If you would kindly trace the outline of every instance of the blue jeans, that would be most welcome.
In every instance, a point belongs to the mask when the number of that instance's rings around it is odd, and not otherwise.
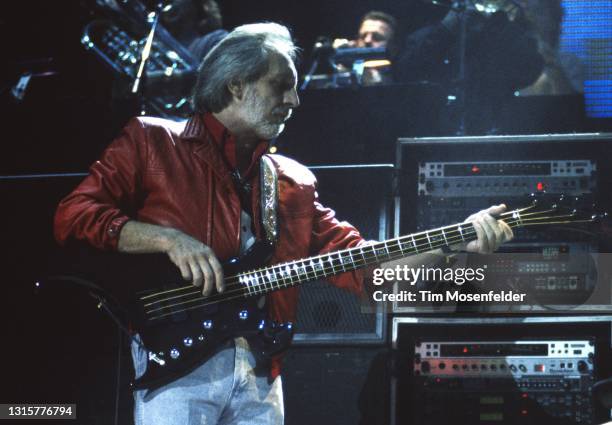
[[[145,396],[146,390],[134,391],[135,404],[134,411],[135,425],[274,425],[283,423],[284,415],[282,388],[280,375],[270,384],[268,380],[268,369],[256,370],[256,359],[244,338],[238,338],[228,344],[202,365],[187,375]],[[133,342],[132,347],[132,355],[137,378],[146,371],[147,358],[146,352]]]

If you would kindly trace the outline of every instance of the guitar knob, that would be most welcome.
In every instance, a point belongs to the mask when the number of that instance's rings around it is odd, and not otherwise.
[[[198,337],[198,341],[203,342],[204,340],[205,339],[203,334],[200,334]]]
[[[173,347],[170,351],[170,357],[175,360],[179,358],[180,354],[180,351],[178,349],[174,348]]]
[[[191,347],[193,344],[193,339],[189,337],[187,337],[183,339],[183,342],[184,346],[189,347]]]
[[[202,326],[207,330],[212,329],[213,325],[213,321],[211,320],[206,320],[202,322]]]
[[[248,312],[247,310],[243,310],[239,312],[239,318],[240,320],[244,320],[248,319]]]

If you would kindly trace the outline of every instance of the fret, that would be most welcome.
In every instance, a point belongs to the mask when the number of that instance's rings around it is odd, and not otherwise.
[[[253,272],[253,275],[254,285],[257,289],[260,294],[263,294],[265,290],[265,283],[263,286],[262,283],[260,280],[260,277],[257,272]]]
[[[350,258],[351,269],[356,267],[356,263],[353,257],[352,252],[354,250],[350,249],[347,251]]]
[[[338,260],[339,264],[342,269],[343,273],[347,271],[346,263],[347,265],[347,259],[343,254],[345,253],[339,252],[338,253]],[[351,268],[347,269],[350,270],[350,269]]]
[[[445,242],[445,245],[449,245],[449,243],[447,239],[446,235],[443,228],[442,230],[441,228],[441,231],[443,238]]]
[[[253,277],[251,273],[249,273],[245,275],[246,279],[246,283],[249,289],[250,293],[251,293],[254,295],[258,294],[256,289],[258,289],[253,286]]]
[[[413,243],[415,253],[419,254],[419,250],[418,248],[415,240],[414,235],[410,235],[410,236],[412,240],[412,245]]]
[[[333,260],[335,265],[334,267],[334,271],[335,273],[338,269],[337,273],[341,273],[345,271],[344,269],[344,265],[342,261],[342,254],[339,253],[341,252],[337,252],[337,258],[334,258],[334,254],[332,253],[329,255],[331,256]]]
[[[252,272],[251,272],[253,283],[253,288],[254,288],[256,293],[262,293],[262,288],[259,281],[257,274],[258,273],[254,271]]]
[[[279,265],[277,274],[278,273],[282,281],[282,283],[284,287],[288,287],[289,285],[286,278],[287,278],[285,270],[282,265]]]
[[[297,279],[297,282],[299,282],[301,281],[299,267],[296,261],[295,263],[294,261],[293,266],[293,271]]]
[[[391,239],[393,240],[386,241],[387,243],[386,247],[387,245],[388,258],[390,259],[395,258],[398,254],[402,255],[403,253],[399,244],[399,243],[398,239]]]
[[[266,281],[265,276],[261,270],[255,273],[258,277],[259,282],[260,280],[260,286],[262,287],[262,291],[265,292],[269,292],[272,288],[268,286]]]
[[[315,263],[317,270],[318,271],[320,272],[322,277],[325,277],[326,275],[324,263],[322,257],[319,257],[319,261]]]
[[[261,270],[258,272],[265,292],[269,292],[273,290],[273,288],[269,281],[266,278],[266,276],[263,270]]]
[[[323,271],[322,270],[321,260],[319,258],[319,262],[313,261],[311,258],[310,265],[313,271],[314,277],[317,278],[322,277],[318,274]]]
[[[315,280],[318,277],[317,274],[314,263],[313,259],[311,258],[308,264],[312,271],[313,277]]]
[[[303,272],[306,276],[306,279],[310,280],[315,278],[314,274],[312,275],[314,276],[310,277],[310,273],[308,271],[308,265],[305,260],[302,260],[302,268]]]
[[[361,254],[362,260],[365,262],[363,263],[367,263],[366,257],[364,252],[363,249],[363,245],[359,247],[359,253]]]
[[[283,264],[285,265],[281,266],[281,270],[283,274],[285,283],[285,286],[288,287],[292,285],[293,283],[291,276],[290,269],[288,265],[289,264]]]
[[[458,224],[457,229],[463,242],[465,242],[465,238],[463,232],[462,226]]]
[[[430,249],[433,249],[433,247],[429,234],[428,230],[427,232],[426,230],[425,234],[427,238],[428,244],[429,242]]]
[[[280,282],[280,277],[278,274],[278,270],[277,272],[276,267],[273,267],[271,268],[272,272],[272,279],[277,288],[282,288],[282,282]]]
[[[291,269],[289,264],[286,264],[285,267],[285,273],[289,280],[289,285],[294,285],[293,277],[291,275]]]
[[[306,262],[306,266],[309,267],[310,267],[312,274],[312,278],[315,279],[317,278],[316,272],[314,268],[314,264],[312,259],[311,258],[307,264]]]
[[[375,259],[378,261],[378,258],[376,254],[376,249],[371,246],[373,245],[370,245],[365,248],[370,248],[372,250],[372,254],[373,254]],[[366,265],[368,260],[366,259],[365,258]]]
[[[298,264],[296,261],[297,273],[300,280],[304,280],[308,278],[308,276],[306,272],[304,263],[301,260]]]
[[[377,250],[375,246],[375,244],[373,244],[365,246],[366,249],[370,249],[371,250],[371,254],[377,262],[378,261]],[[369,264],[369,259],[370,261],[372,257],[368,258],[364,258],[365,264]]]
[[[246,287],[247,291],[248,291],[248,295],[252,295],[252,293],[250,285],[248,284],[248,280],[247,275],[242,274],[239,278],[239,282],[240,282],[242,286]]]
[[[429,239],[430,241],[430,245],[432,249],[443,245],[442,241],[443,239],[441,230],[434,230],[428,232]]]
[[[316,276],[313,272],[312,278],[311,276],[309,270],[308,272],[308,267],[310,264],[306,262],[306,259],[305,259],[301,261],[301,266],[303,270],[304,275],[305,275],[307,280],[311,280],[315,278],[316,278]]]
[[[246,284],[249,289],[249,293],[252,293],[254,296],[256,293],[255,288],[252,287],[252,277],[250,274],[246,274],[245,277],[245,282]]]
[[[270,269],[266,269],[266,279],[267,277],[269,284],[270,282],[270,290],[273,291],[275,287],[274,284],[274,282],[272,280],[272,276],[274,276],[270,273]]]
[[[328,254],[325,260],[321,259],[324,263],[327,262],[331,268],[331,272],[325,272],[327,276],[327,274],[334,274],[336,273],[336,269],[334,264],[333,261],[333,254]]]

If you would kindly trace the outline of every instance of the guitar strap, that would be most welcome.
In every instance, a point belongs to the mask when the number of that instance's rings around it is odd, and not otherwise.
[[[266,242],[274,247],[278,238],[278,223],[277,216],[278,194],[278,180],[276,167],[270,158],[264,155],[260,158],[260,210],[261,224]],[[253,219],[253,208],[251,200],[252,190],[252,186],[241,178],[240,173],[235,169],[231,174],[233,182],[239,196],[242,210]]]
[[[278,223],[277,210],[279,194],[278,191],[278,177],[276,168],[273,162],[267,155],[263,155],[260,160],[260,206],[261,220],[266,240],[270,245],[274,246],[278,238]]]

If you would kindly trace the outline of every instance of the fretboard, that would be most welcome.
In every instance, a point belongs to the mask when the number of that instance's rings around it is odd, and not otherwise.
[[[264,294],[277,290],[298,285],[302,283],[353,271],[368,266],[412,255],[431,251],[442,247],[477,239],[475,230],[471,223],[461,223],[370,244],[366,244],[352,248],[328,253],[241,273],[230,278],[240,281],[242,295],[246,297]]]

